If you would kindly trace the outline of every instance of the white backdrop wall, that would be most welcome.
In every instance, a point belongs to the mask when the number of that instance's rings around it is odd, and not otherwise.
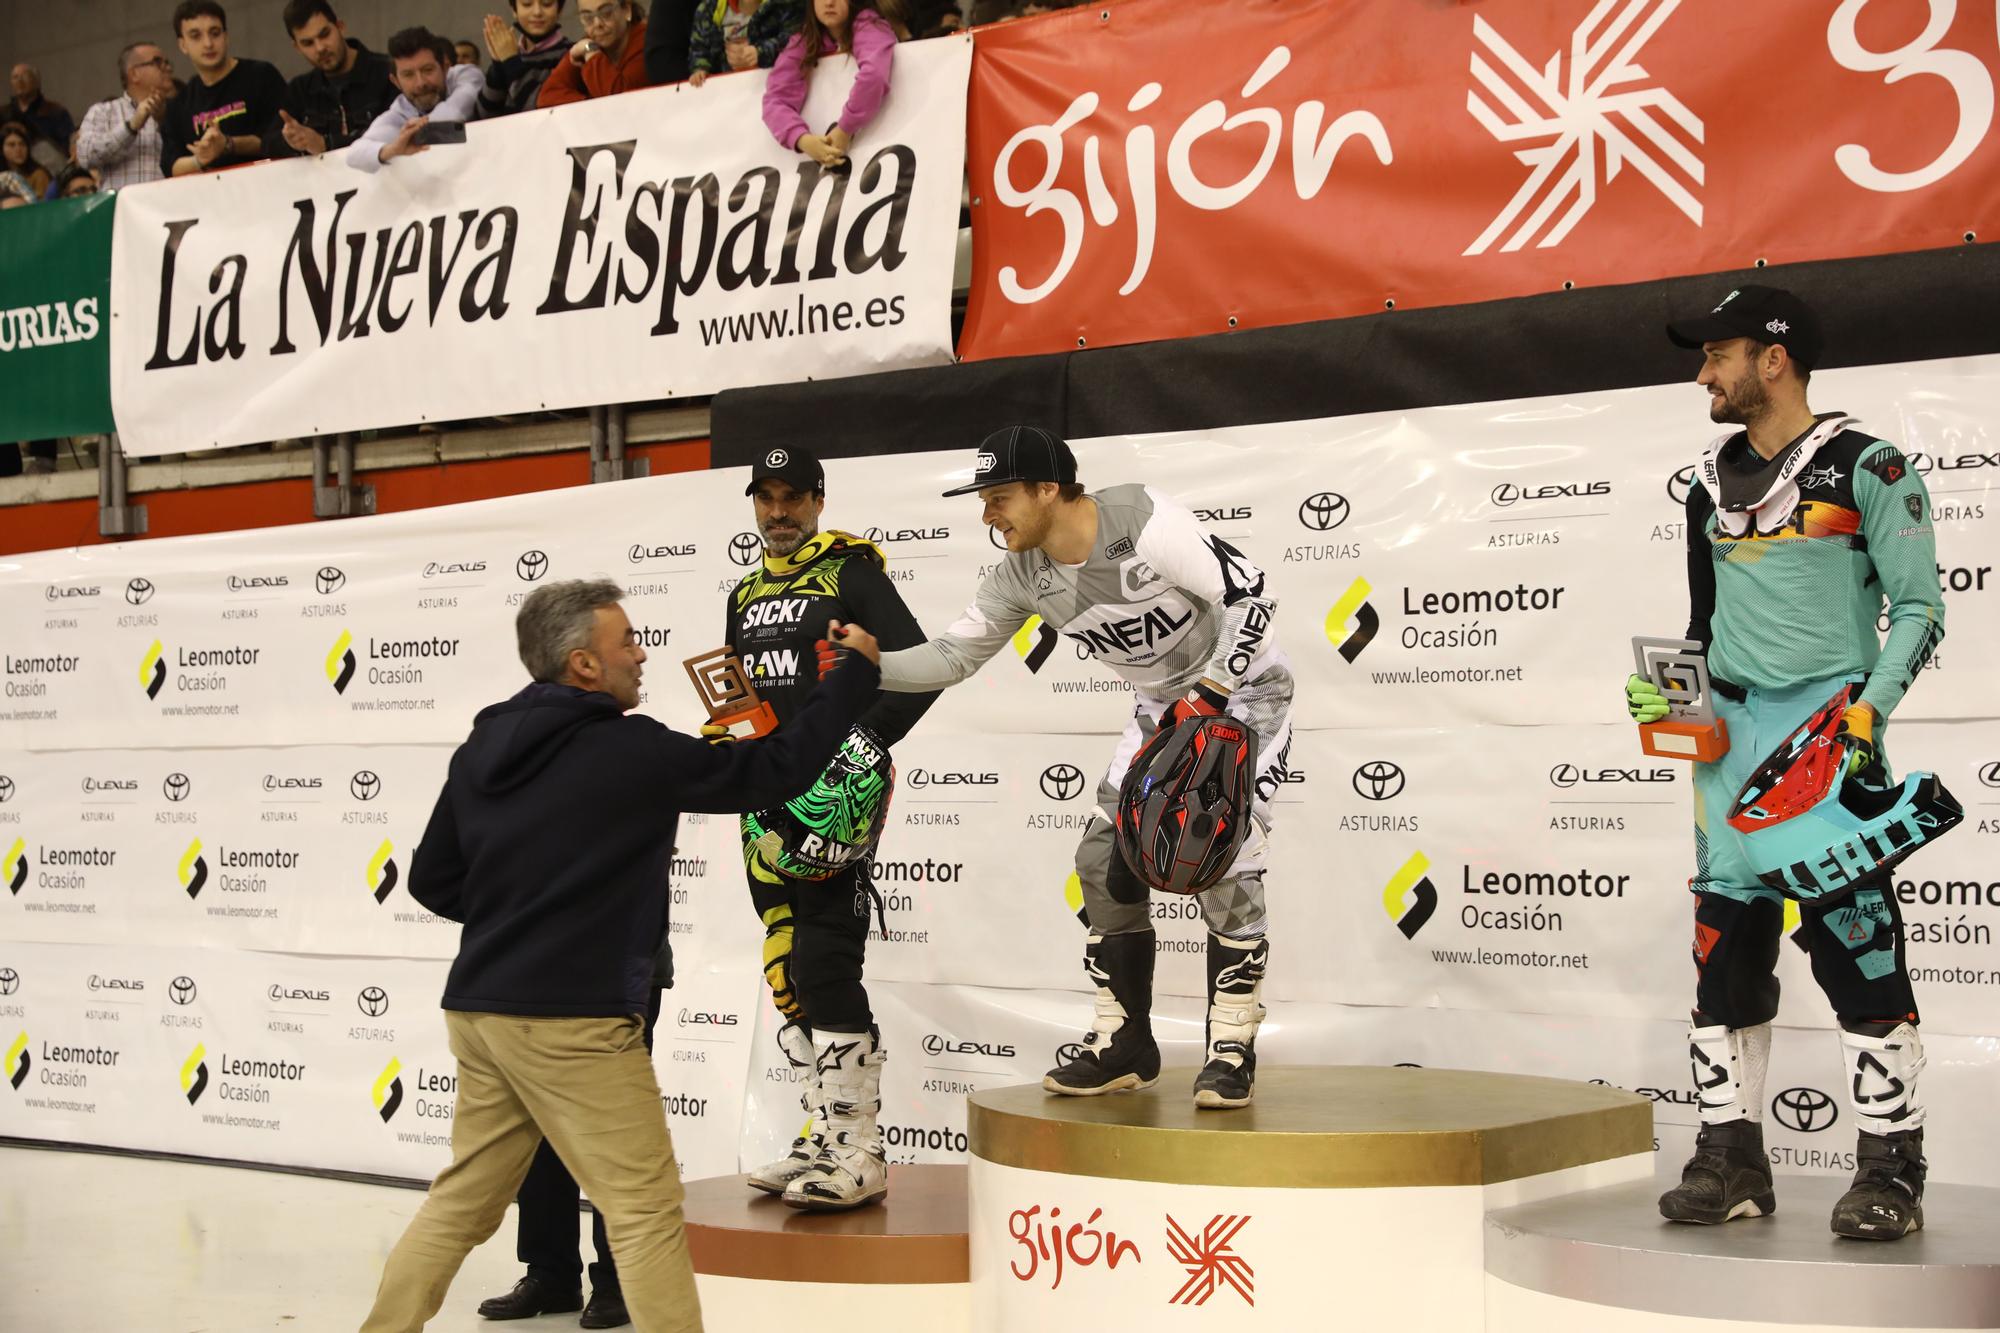
[[[755,554],[741,470],[643,480],[343,523],[44,553],[0,563],[0,1040],[12,1089],[0,1089],[0,1134],[425,1177],[446,1161],[451,1067],[435,1005],[457,930],[416,908],[402,879],[453,746],[478,708],[518,688],[511,612],[543,578],[617,576],[650,652],[644,709],[683,728],[700,719],[679,661],[718,642],[724,594]],[[1087,483],[1141,478],[1182,497],[1267,569],[1301,685],[1269,880],[1274,944],[1264,1058],[1277,1063],[1412,1062],[1606,1080],[1653,1096],[1664,1149],[1678,1156],[1693,1133],[1682,1026],[1691,991],[1687,770],[1642,756],[1618,698],[1633,633],[1678,634],[1686,615],[1679,497],[1709,428],[1696,390],[1666,387],[1077,444]],[[1130,698],[1061,640],[1030,670],[1042,637],[1032,629],[973,681],[947,695],[897,752],[901,785],[879,866],[890,931],[870,944],[870,991],[891,1052],[884,1123],[897,1160],[954,1161],[965,1151],[965,1091],[1037,1077],[1085,1020],[1069,858]],[[1898,764],[1937,770],[1968,807],[1966,825],[1898,875],[1929,1047],[1933,1165],[1940,1178],[2000,1184],[1978,1109],[2000,1095],[2000,882],[1988,853],[2000,828],[2000,724],[1978,686],[1992,652],[2000,357],[1825,372],[1814,392],[1905,447],[1932,490],[1950,633],[1889,734]],[[667,995],[656,1058],[684,1169],[725,1173],[780,1149],[801,1118],[775,1046],[731,819],[686,820],[671,892],[679,984]],[[904,455],[833,463],[825,522],[882,538],[894,577],[926,627],[947,624],[994,555],[972,500],[938,498],[970,468],[958,455]],[[1811,1089],[1833,1110],[1773,1120],[1773,1150],[1788,1169],[1844,1171],[1852,1145],[1829,1012],[1790,946],[1770,1094]],[[1186,903],[1159,897],[1161,1016],[1170,1061],[1193,1061],[1200,1041],[1201,925]],[[1606,896],[1539,898],[1483,891],[1488,877],[1550,871],[1608,877]],[[1537,609],[1425,615],[1425,596],[1505,590]],[[1396,918],[1427,879],[1438,908],[1409,938]]]

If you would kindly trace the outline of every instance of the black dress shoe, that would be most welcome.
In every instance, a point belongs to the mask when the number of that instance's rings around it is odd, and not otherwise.
[[[622,1327],[631,1323],[620,1289],[594,1288],[588,1304],[583,1310],[579,1323],[583,1329],[602,1329]]]
[[[532,1317],[547,1313],[570,1313],[584,1308],[580,1287],[560,1288],[532,1274],[521,1279],[508,1294],[484,1300],[477,1309],[482,1317],[493,1320],[512,1320]]]

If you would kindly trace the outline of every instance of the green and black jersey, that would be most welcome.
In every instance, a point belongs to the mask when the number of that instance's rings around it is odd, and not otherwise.
[[[1943,637],[1944,612],[1927,491],[1896,446],[1849,427],[1826,441],[1800,473],[1798,505],[1770,532],[1757,523],[1733,537],[1720,524],[1713,499],[1698,481],[1687,500],[1687,560],[1691,613],[1687,637],[1705,645],[1711,672],[1738,685],[1767,689],[1850,675],[1869,677],[1861,698],[1886,720]],[[1719,462],[1740,468],[1767,466],[1741,433],[1720,447]],[[1878,627],[1886,602],[1888,633],[1885,643]]]
[[[771,705],[781,724],[790,720],[817,684],[816,641],[825,637],[829,620],[852,621],[874,634],[884,652],[926,642],[926,637],[889,579],[882,551],[875,544],[847,533],[828,531],[815,535],[790,556],[765,556],[759,568],[744,577],[730,594],[725,627],[725,643],[741,658],[760,696]],[[937,694],[879,694],[858,722],[890,747],[902,739],[935,700]]]

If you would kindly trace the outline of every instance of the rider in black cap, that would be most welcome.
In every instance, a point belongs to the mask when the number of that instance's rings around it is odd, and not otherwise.
[[[792,803],[743,818],[745,864],[754,906],[765,927],[764,968],[775,1005],[786,1019],[779,1045],[804,1082],[806,1104],[816,1117],[784,1158],[751,1172],[748,1183],[802,1209],[841,1209],[863,1205],[886,1194],[886,1163],[876,1120],[883,1054],[862,980],[863,956],[876,895],[869,867],[886,813],[892,777],[888,753],[925,712],[936,695],[882,694],[859,721],[818,783]],[[819,680],[815,645],[831,620],[853,620],[877,630],[883,643],[908,647],[925,639],[887,574],[882,549],[847,532],[818,530],[825,490],[822,464],[806,449],[770,449],[752,470],[749,486],[764,556],[731,592],[724,635],[782,724],[803,704]],[[719,742],[727,736],[713,726],[704,731]]]

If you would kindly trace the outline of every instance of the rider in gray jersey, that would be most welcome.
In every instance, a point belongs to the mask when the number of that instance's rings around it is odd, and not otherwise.
[[[1156,943],[1147,908],[1147,890],[1116,853],[1112,820],[1122,780],[1134,756],[1161,729],[1189,715],[1227,713],[1248,723],[1260,738],[1253,830],[1224,879],[1198,897],[1209,931],[1207,1053],[1194,1087],[1197,1107],[1240,1107],[1252,1098],[1261,985],[1268,953],[1263,885],[1271,796],[1281,781],[1289,745],[1293,673],[1269,632],[1274,604],[1264,596],[1264,574],[1226,542],[1204,531],[1191,511],[1149,487],[1129,483],[1086,494],[1075,481],[1076,461],[1065,443],[1036,427],[1008,427],[989,437],[980,450],[974,481],[948,494],[980,493],[987,523],[1006,538],[1008,554],[983,580],[973,603],[945,634],[917,647],[882,654],[882,685],[886,691],[931,692],[966,680],[1036,615],[1135,687],[1136,707],[1097,792],[1097,807],[1076,854],[1087,935],[1084,965],[1097,993],[1094,1024],[1072,1057],[1044,1077],[1048,1091],[1082,1096],[1152,1086],[1161,1060],[1149,1025]]]

